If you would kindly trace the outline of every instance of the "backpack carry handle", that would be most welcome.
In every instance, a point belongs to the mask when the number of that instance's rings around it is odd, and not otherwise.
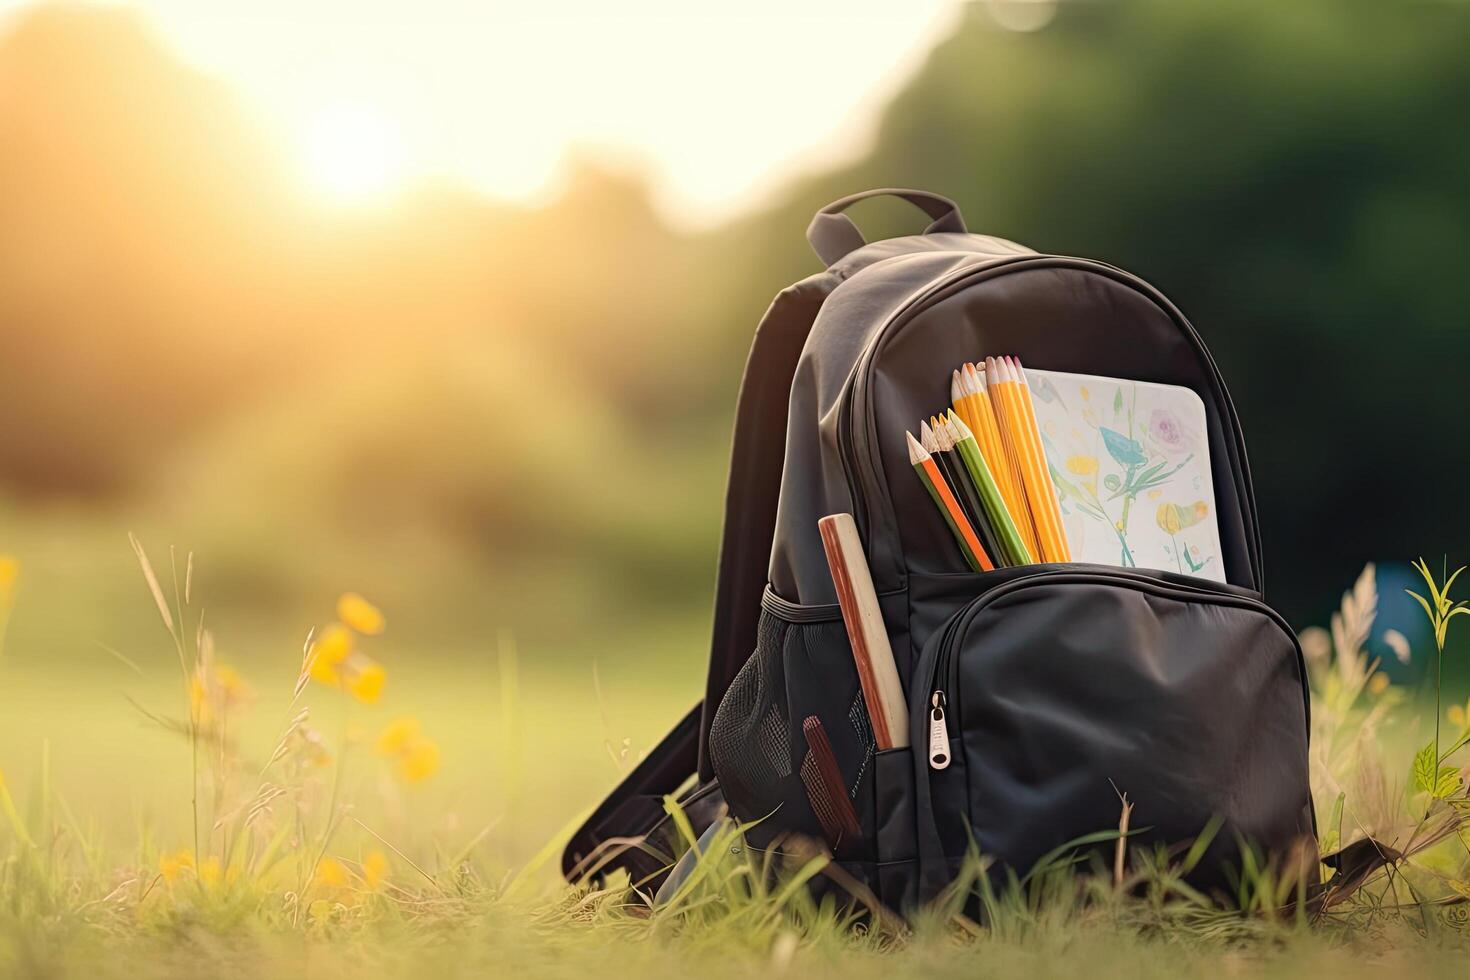
[[[844,211],[857,202],[879,196],[893,196],[905,201],[922,211],[933,220],[923,234],[947,232],[965,233],[967,229],[957,204],[949,198],[923,191],[897,188],[880,188],[857,193],[838,199],[817,212],[807,229],[807,239],[820,259],[830,267],[851,252],[868,244],[862,233]]]

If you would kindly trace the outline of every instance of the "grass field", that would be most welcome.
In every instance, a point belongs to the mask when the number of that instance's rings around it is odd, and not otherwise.
[[[620,890],[569,889],[556,877],[559,841],[693,700],[703,683],[704,616],[672,616],[553,657],[505,632],[470,650],[417,650],[389,608],[381,635],[375,608],[350,600],[320,615],[310,664],[302,664],[303,627],[232,663],[227,639],[198,631],[199,598],[186,565],[158,575],[161,618],[135,567],[127,574],[145,616],[115,645],[80,648],[30,628],[3,653],[0,723],[0,974],[22,976],[235,976],[704,975],[978,976],[1381,975],[1387,970],[1429,977],[1460,972],[1469,947],[1465,899],[1470,850],[1458,822],[1466,796],[1463,777],[1448,764],[1434,792],[1415,785],[1410,757],[1426,733],[1418,700],[1384,682],[1363,650],[1377,600],[1370,574],[1347,596],[1333,633],[1308,636],[1316,698],[1315,786],[1327,845],[1368,833],[1399,844],[1452,820],[1449,831],[1320,916],[1289,909],[1290,889],[1257,891],[1244,911],[1214,908],[1178,886],[1169,871],[1135,863],[1131,888],[1058,870],[994,901],[986,930],[954,906],[933,911],[904,928],[858,922],[831,904],[815,905],[793,883],[764,884],[746,856],[718,847],[695,886],[672,906],[648,916]],[[1467,724],[1461,706],[1448,712],[1444,751]],[[338,647],[333,617],[351,627]],[[29,602],[31,584],[5,598]]]

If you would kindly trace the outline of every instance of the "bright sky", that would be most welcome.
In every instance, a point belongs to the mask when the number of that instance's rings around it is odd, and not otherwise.
[[[652,173],[661,203],[674,219],[693,225],[714,221],[757,202],[795,172],[849,159],[866,149],[878,108],[920,66],[925,52],[953,26],[960,7],[954,0],[748,0],[732,5],[688,0],[569,0],[528,3],[475,0],[132,0],[185,59],[231,83],[286,141],[306,183],[324,196],[360,201],[426,177],[449,176],[497,197],[533,199],[553,189],[564,155],[581,147],[641,165]],[[0,11],[10,16],[29,3],[0,0]]]

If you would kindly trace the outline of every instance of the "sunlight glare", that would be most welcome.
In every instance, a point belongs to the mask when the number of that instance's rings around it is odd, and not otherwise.
[[[400,186],[406,175],[403,133],[383,111],[365,103],[343,102],[330,105],[310,117],[302,130],[302,149],[306,174],[313,188],[336,200],[352,202],[378,197]]]

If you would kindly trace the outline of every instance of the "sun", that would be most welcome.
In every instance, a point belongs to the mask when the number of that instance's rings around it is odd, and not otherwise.
[[[306,178],[314,189],[329,198],[344,202],[360,202],[381,197],[403,184],[406,174],[406,160],[403,132],[386,113],[367,103],[342,102],[329,105],[308,117],[301,130],[301,148]]]

